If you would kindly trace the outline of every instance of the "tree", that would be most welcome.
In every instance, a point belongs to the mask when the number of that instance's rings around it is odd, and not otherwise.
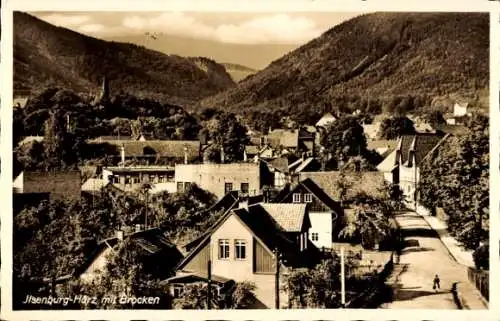
[[[410,119],[404,116],[395,116],[397,117],[392,117],[384,119],[381,124],[379,134],[380,138],[385,139],[395,139],[403,135],[411,135],[415,133],[415,129],[414,124]]]
[[[351,116],[345,116],[339,118],[328,127],[325,134],[321,138],[321,143],[327,152],[331,153],[334,158],[337,162],[346,162],[350,157],[362,155],[366,149],[367,143],[363,132],[363,128],[358,121],[357,117]]]
[[[212,152],[209,155],[215,160],[215,153],[214,149],[217,147],[222,148],[224,153],[224,162],[234,162],[243,160],[243,154],[245,146],[248,144],[249,140],[247,133],[247,129],[239,122],[234,114],[229,114],[225,113],[218,116],[218,119],[213,123],[209,129],[213,142]]]
[[[466,248],[473,249],[477,248],[481,241],[488,239],[488,223],[489,214],[488,210],[489,198],[489,141],[488,118],[481,116],[473,117],[469,125],[470,132],[462,136],[448,138],[421,166],[421,177],[419,185],[420,202],[429,209],[433,209],[437,207],[442,207],[449,217],[448,226],[450,233],[463,243]]]
[[[360,242],[364,248],[373,249],[377,247],[380,243],[394,239],[396,226],[391,214],[392,206],[384,199],[379,199],[373,198],[367,195],[359,195],[355,198],[354,209],[352,212],[352,216],[347,218],[346,224],[339,234],[339,237],[348,239]]]

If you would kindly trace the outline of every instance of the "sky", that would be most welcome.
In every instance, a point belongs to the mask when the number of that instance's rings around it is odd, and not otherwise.
[[[145,34],[164,34],[197,39],[202,39],[231,44],[302,44],[321,35],[325,31],[342,22],[356,16],[361,13],[337,12],[271,12],[258,12],[252,13],[244,12],[106,12],[32,12],[30,13],[52,24],[70,29],[93,37],[110,39],[114,36],[121,36]]]

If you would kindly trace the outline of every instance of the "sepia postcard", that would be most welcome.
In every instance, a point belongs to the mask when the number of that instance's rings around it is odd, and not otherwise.
[[[409,1],[406,5],[374,1],[312,1],[270,2],[233,1],[69,3],[7,2],[2,13],[2,179],[2,319],[18,319],[121,318],[130,319],[366,319],[492,319],[500,314],[497,291],[499,253],[499,197],[490,193],[498,185],[499,147],[498,110],[500,8],[492,1],[434,3]]]

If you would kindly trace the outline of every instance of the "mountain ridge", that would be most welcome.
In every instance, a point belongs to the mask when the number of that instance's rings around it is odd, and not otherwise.
[[[272,62],[264,69],[239,82],[237,86],[202,100],[200,107],[216,107],[233,111],[251,108],[256,109],[290,109],[294,112],[305,108],[332,109],[346,101],[375,99],[388,100],[406,96],[416,97],[422,101],[417,104],[427,105],[435,98],[444,95],[462,94],[468,96],[488,88],[489,78],[489,16],[483,13],[371,13],[361,15],[337,25],[311,41]]]
[[[22,12],[14,12],[14,93],[37,91],[49,86],[64,87],[79,92],[97,92],[100,88],[102,76],[106,76],[110,81],[112,94],[122,91],[139,96],[144,96],[173,104],[190,105],[203,98],[233,86],[235,83],[222,65],[209,58],[195,57],[186,58],[174,55],[168,55],[136,45],[127,43],[111,42],[87,36],[65,28],[55,26]]]

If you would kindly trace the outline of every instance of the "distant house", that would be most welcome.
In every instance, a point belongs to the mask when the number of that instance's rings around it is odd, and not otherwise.
[[[271,160],[267,162],[269,168],[274,175],[274,187],[279,188],[281,188],[290,182],[289,175],[288,163],[288,159],[284,157],[279,157],[281,158],[276,158]]]
[[[159,163],[172,165],[176,163],[187,162],[199,162],[201,159],[201,146],[199,141],[156,140],[105,140],[104,139],[88,141],[92,144],[100,144],[104,143],[115,146],[116,153],[107,156],[114,158],[116,163],[131,160],[143,161],[149,164]]]
[[[367,149],[370,150],[375,151],[383,157],[385,158],[388,154],[394,150],[397,146],[398,141],[396,139],[392,140],[377,140],[367,141]]]
[[[181,192],[187,189],[191,184],[195,184],[199,187],[212,193],[219,198],[232,191],[238,191],[242,194],[253,195],[260,194],[264,186],[273,186],[274,182],[274,177],[267,164],[261,160],[255,163],[239,163],[217,164],[175,164],[175,182],[177,187],[177,191]]]
[[[294,187],[290,191],[286,196],[278,201],[280,203],[298,203],[307,204],[311,223],[311,228],[309,232],[309,239],[317,248],[331,248],[333,242],[336,238],[341,223],[339,219],[342,214],[342,209],[339,203],[330,198],[312,179],[308,178],[299,183]]]
[[[453,116],[456,117],[460,117],[467,116],[468,114],[468,103],[464,102],[466,103],[455,103],[454,107],[453,108]]]
[[[26,136],[17,144],[20,146],[21,146],[34,143],[35,142],[42,143],[44,140],[44,136]]]
[[[288,307],[288,293],[283,287],[285,280],[283,276],[291,268],[314,266],[317,262],[318,252],[314,245],[308,241],[310,221],[306,204],[272,204],[258,203],[231,210],[218,221],[213,226],[203,240],[198,243],[178,266],[176,276],[167,280],[175,296],[183,292],[183,286],[194,281],[206,284],[208,276],[208,265],[211,264],[211,278],[216,280],[217,291],[220,292],[229,281],[236,282],[253,282],[256,287],[254,293],[256,298],[253,307],[258,308],[274,308],[276,300],[276,281],[279,282],[279,289],[280,307]],[[281,257],[280,263],[276,264],[276,251]],[[280,277],[277,281],[275,272],[280,268]]]
[[[315,146],[316,132],[310,132],[305,128],[291,130],[289,129],[275,129],[269,132],[267,136],[264,139],[264,143],[270,146],[275,149],[279,149],[282,148],[291,152],[303,152],[312,155],[315,153]]]
[[[13,180],[13,194],[46,194],[52,200],[79,200],[81,197],[81,172],[77,170],[75,171],[49,171],[45,172],[39,171],[23,171]]]
[[[144,267],[144,272],[152,275],[160,279],[169,277],[173,275],[175,266],[183,259],[182,253],[169,240],[162,230],[157,228],[153,228],[146,230],[138,230],[129,234],[122,231],[117,231],[116,236],[100,241],[97,245],[95,250],[81,267],[76,271],[76,275],[84,282],[92,282],[99,274],[103,272],[108,263],[109,255],[117,251],[119,247],[122,243],[140,250],[137,252]]]
[[[29,98],[27,97],[16,97],[14,98],[13,99],[13,107],[16,108],[24,108],[28,102],[29,100]]]
[[[174,179],[174,167],[170,166],[129,166],[107,167],[103,168],[102,173],[102,180],[104,185],[110,183],[121,190],[128,191],[139,191],[144,184],[147,183],[151,184],[152,188],[149,192],[153,194],[163,191],[172,192],[176,191]]]
[[[338,119],[330,113],[327,113],[322,116],[322,118],[316,123],[316,127],[320,127],[325,128],[330,124],[336,121]]]
[[[419,133],[415,135],[406,135],[401,137],[395,150],[386,157],[376,168],[383,173],[385,178],[389,183],[398,184],[403,193],[407,198],[408,201],[414,205],[417,197],[416,192],[418,184],[420,172],[419,166],[424,159],[448,137],[448,135],[444,136],[437,134],[429,134]]]

